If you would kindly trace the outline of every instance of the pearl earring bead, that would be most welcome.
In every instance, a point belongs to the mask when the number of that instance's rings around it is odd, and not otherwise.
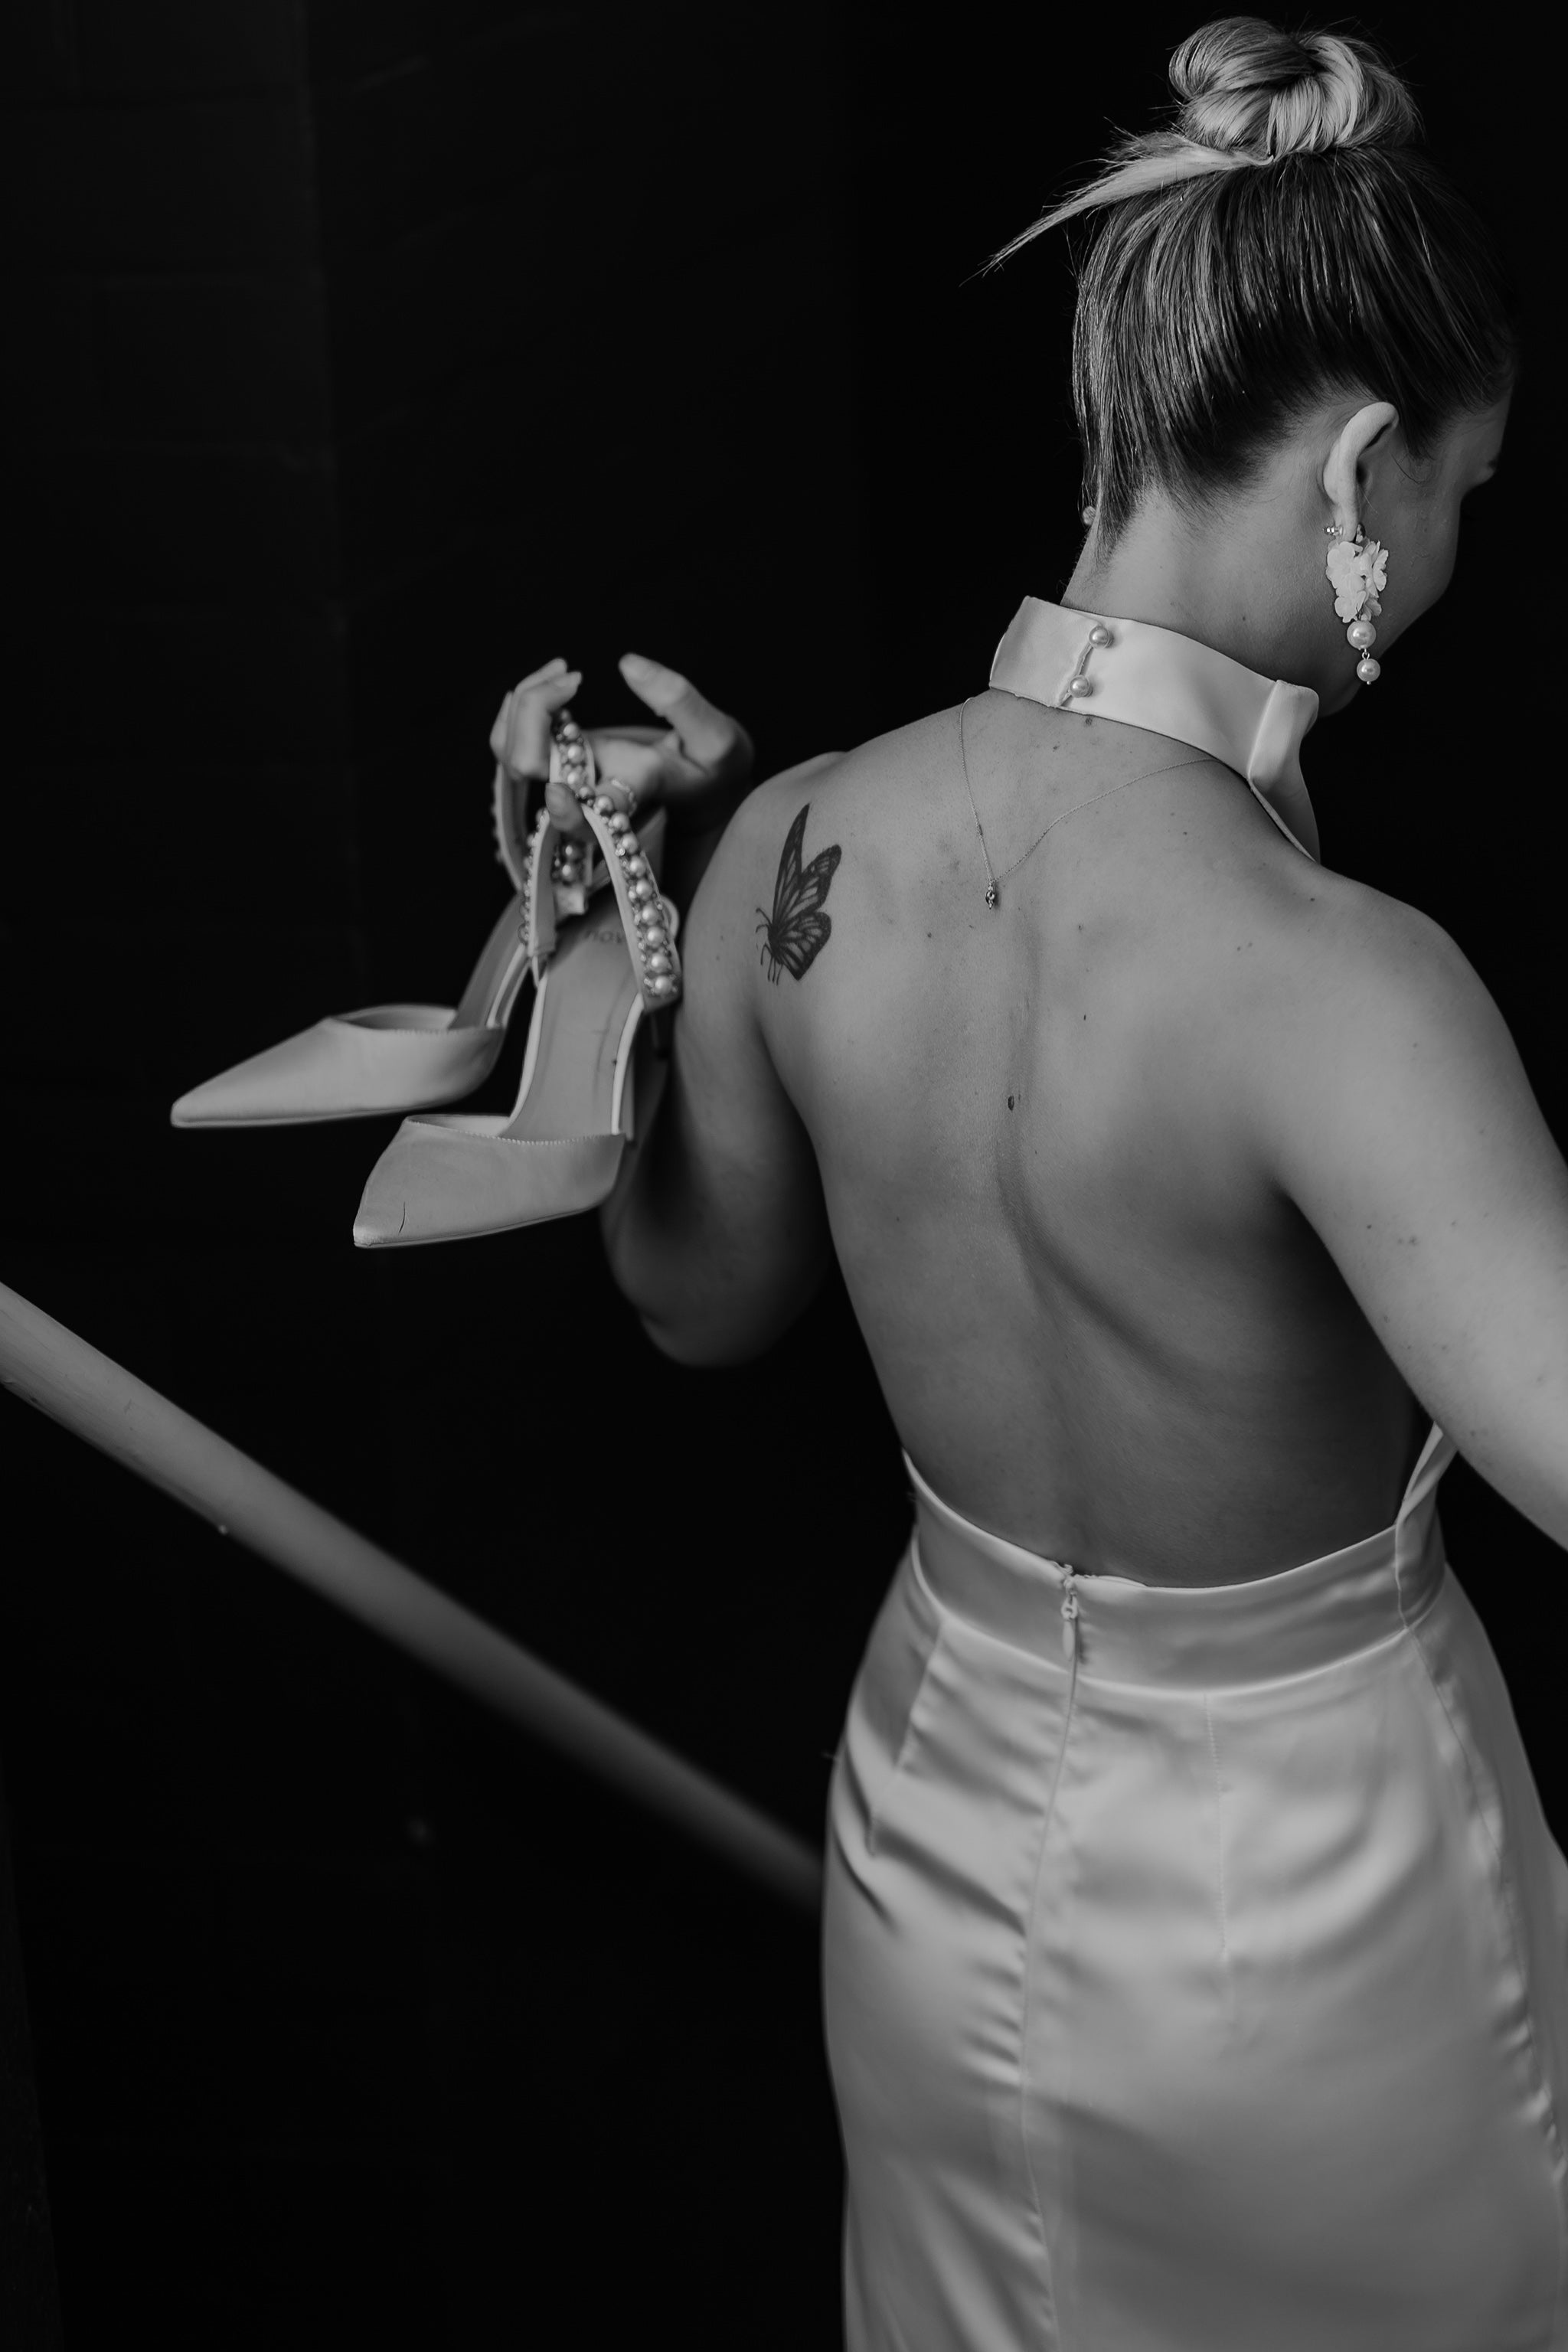
[[[1355,676],[1363,685],[1372,685],[1381,675],[1381,665],[1369,652],[1378,634],[1367,614],[1368,604],[1378,610],[1376,588],[1380,577],[1373,564],[1386,562],[1386,554],[1374,541],[1368,551],[1368,560],[1357,566],[1362,587],[1360,614],[1345,629],[1346,639],[1352,649],[1363,656],[1357,663]],[[1358,558],[1362,556],[1365,536],[1359,521],[1351,533],[1336,522],[1324,526],[1330,541],[1343,541]],[[1329,577],[1340,593],[1336,599],[1337,609],[1341,609],[1347,595],[1354,599],[1355,593],[1334,569],[1330,552]]]

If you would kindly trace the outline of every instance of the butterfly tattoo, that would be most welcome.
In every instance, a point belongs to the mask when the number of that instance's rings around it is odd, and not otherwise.
[[[831,936],[831,919],[822,908],[843,851],[837,845],[825,848],[803,867],[802,850],[809,803],[803,806],[789,829],[781,856],[771,918],[759,906],[756,929],[764,936],[760,957],[769,960],[769,978],[776,986],[783,968],[787,968],[798,982]]]

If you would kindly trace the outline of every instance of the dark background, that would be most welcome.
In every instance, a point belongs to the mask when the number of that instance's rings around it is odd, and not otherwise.
[[[716,1377],[659,1360],[606,1281],[591,1219],[432,1250],[356,1254],[349,1232],[363,1181],[394,1122],[244,1135],[173,1133],[176,1093],[327,1011],[396,996],[453,998],[507,888],[489,852],[488,726],[509,683],[558,651],[586,669],[585,722],[635,715],[613,660],[630,645],[679,666],[752,728],[763,772],[885,730],[974,691],[1022,594],[1058,594],[1077,551],[1079,476],[1066,385],[1071,284],[1059,239],[972,275],[1121,126],[1142,125],[1196,9],[1122,8],[1112,22],[984,1],[945,21],[885,6],[516,5],[513,0],[18,0],[4,33],[9,650],[3,824],[3,1279],[816,1843],[847,1689],[908,1519],[897,1446],[836,1284],[770,1360]],[[820,2041],[814,1931],[517,1738],[17,1403],[1,1400],[0,1724],[67,2337],[77,2352],[153,2335],[164,2346],[617,2344],[668,2326],[691,2346],[837,2344],[841,2163]],[[1474,502],[1454,589],[1306,757],[1328,860],[1425,908],[1454,933],[1500,1001],[1558,1137],[1565,1134],[1554,802],[1533,719],[1554,640],[1543,383],[1526,373],[1499,484]],[[1422,6],[1386,6],[1363,21],[1411,76],[1436,150],[1501,226],[1529,290],[1545,282],[1545,168],[1512,79]],[[1444,1488],[1450,1550],[1498,1647],[1552,1823],[1568,1819],[1555,1654],[1540,1637],[1563,1558],[1459,1465]],[[478,1105],[510,1104],[521,1039]]]

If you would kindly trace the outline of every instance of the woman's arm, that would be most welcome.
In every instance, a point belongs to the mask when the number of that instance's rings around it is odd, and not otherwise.
[[[764,1350],[804,1309],[831,1255],[814,1154],[804,1129],[777,1078],[757,1020],[754,866],[772,852],[758,845],[759,810],[837,754],[805,762],[747,797],[753,751],[745,730],[676,672],[631,654],[619,665],[626,681],[665,724],[587,730],[605,791],[624,810],[634,793],[638,823],[658,807],[666,811],[667,836],[659,886],[681,911],[682,1002],[656,1025],[674,1033],[667,1060],[639,1045],[635,1139],[600,1217],[612,1272],[661,1350],[690,1364],[742,1361]],[[550,723],[583,682],[558,659],[523,678],[503,702],[490,739],[498,761],[520,785],[547,773]],[[546,802],[561,832],[585,837],[589,830],[570,791],[550,783]]]
[[[1427,919],[1373,892],[1335,880],[1301,918],[1279,971],[1279,989],[1264,991],[1247,1062],[1248,1088],[1275,1175],[1321,1237],[1384,1346],[1415,1394],[1478,1470],[1529,1519],[1568,1546],[1568,1170],[1545,1124],[1500,1012],[1455,943]]]
[[[835,756],[830,754],[787,772],[749,797],[714,846],[681,932],[684,986],[661,1096],[625,1159],[618,1185],[600,1214],[611,1272],[662,1351],[686,1363],[713,1365],[748,1360],[773,1344],[810,1301],[829,1262],[831,1249],[815,1156],[808,1136],[777,1076],[760,1026],[754,919],[758,871],[777,839],[775,801]]]

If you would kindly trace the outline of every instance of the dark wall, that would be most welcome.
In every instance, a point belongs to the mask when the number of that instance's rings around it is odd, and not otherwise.
[[[510,680],[559,649],[604,680],[584,718],[627,708],[612,661],[630,643],[681,663],[746,715],[771,766],[847,735],[856,614],[847,47],[823,8],[741,28],[719,7],[60,4],[11,19],[7,289],[18,331],[5,466],[22,599],[4,866],[5,1280],[814,1839],[857,1644],[896,1545],[903,1497],[851,1325],[831,1300],[791,1355],[718,1384],[664,1365],[606,1284],[591,1223],[380,1265],[349,1243],[361,1183],[389,1128],[240,1138],[172,1134],[167,1105],[186,1085],[333,1007],[456,992],[505,892],[489,845],[488,727]],[[4,1415],[12,1548],[0,1608],[0,1694],[68,2340],[224,2343],[509,2342],[559,2305],[594,2341],[679,2315],[691,2342],[822,2340],[837,2323],[838,2158],[816,2027],[814,1937],[100,1463],[14,1405]]]
[[[768,1362],[713,1379],[658,1360],[605,1281],[590,1222],[408,1254],[353,1251],[353,1211],[391,1121],[280,1135],[173,1134],[166,1106],[182,1088],[331,1008],[456,992],[505,890],[490,856],[485,735],[505,686],[557,651],[586,667],[585,720],[631,715],[613,659],[630,645],[678,664],[747,720],[765,769],[883,730],[973,691],[1022,593],[1057,594],[1076,553],[1079,480],[1065,383],[1071,286],[1059,247],[972,276],[1120,123],[1144,121],[1186,19],[1134,10],[1110,41],[1037,10],[983,5],[934,42],[904,10],[323,0],[27,0],[8,32],[12,417],[4,452],[20,598],[1,893],[5,1280],[813,1840],[845,1697],[907,1516],[895,1443],[836,1286]],[[0,1591],[0,1707],[69,2344],[90,2347],[154,2311],[167,2343],[509,2342],[556,2305],[594,2342],[678,2314],[691,2343],[835,2341],[839,2172],[816,2019],[813,1937],[12,1404],[0,1411],[14,1546]],[[1542,393],[1526,374],[1500,481],[1476,502],[1454,590],[1307,756],[1329,856],[1445,921],[1497,992],[1562,1135],[1554,961],[1560,929],[1530,685],[1547,664]],[[1502,1654],[1550,1811],[1564,1814],[1535,1610],[1560,1558],[1461,1467],[1445,1488],[1451,1550]],[[1482,195],[1536,286],[1546,210],[1508,89],[1400,7],[1372,25],[1414,77],[1445,160],[1486,159]],[[479,1103],[510,1100],[520,1040]]]

